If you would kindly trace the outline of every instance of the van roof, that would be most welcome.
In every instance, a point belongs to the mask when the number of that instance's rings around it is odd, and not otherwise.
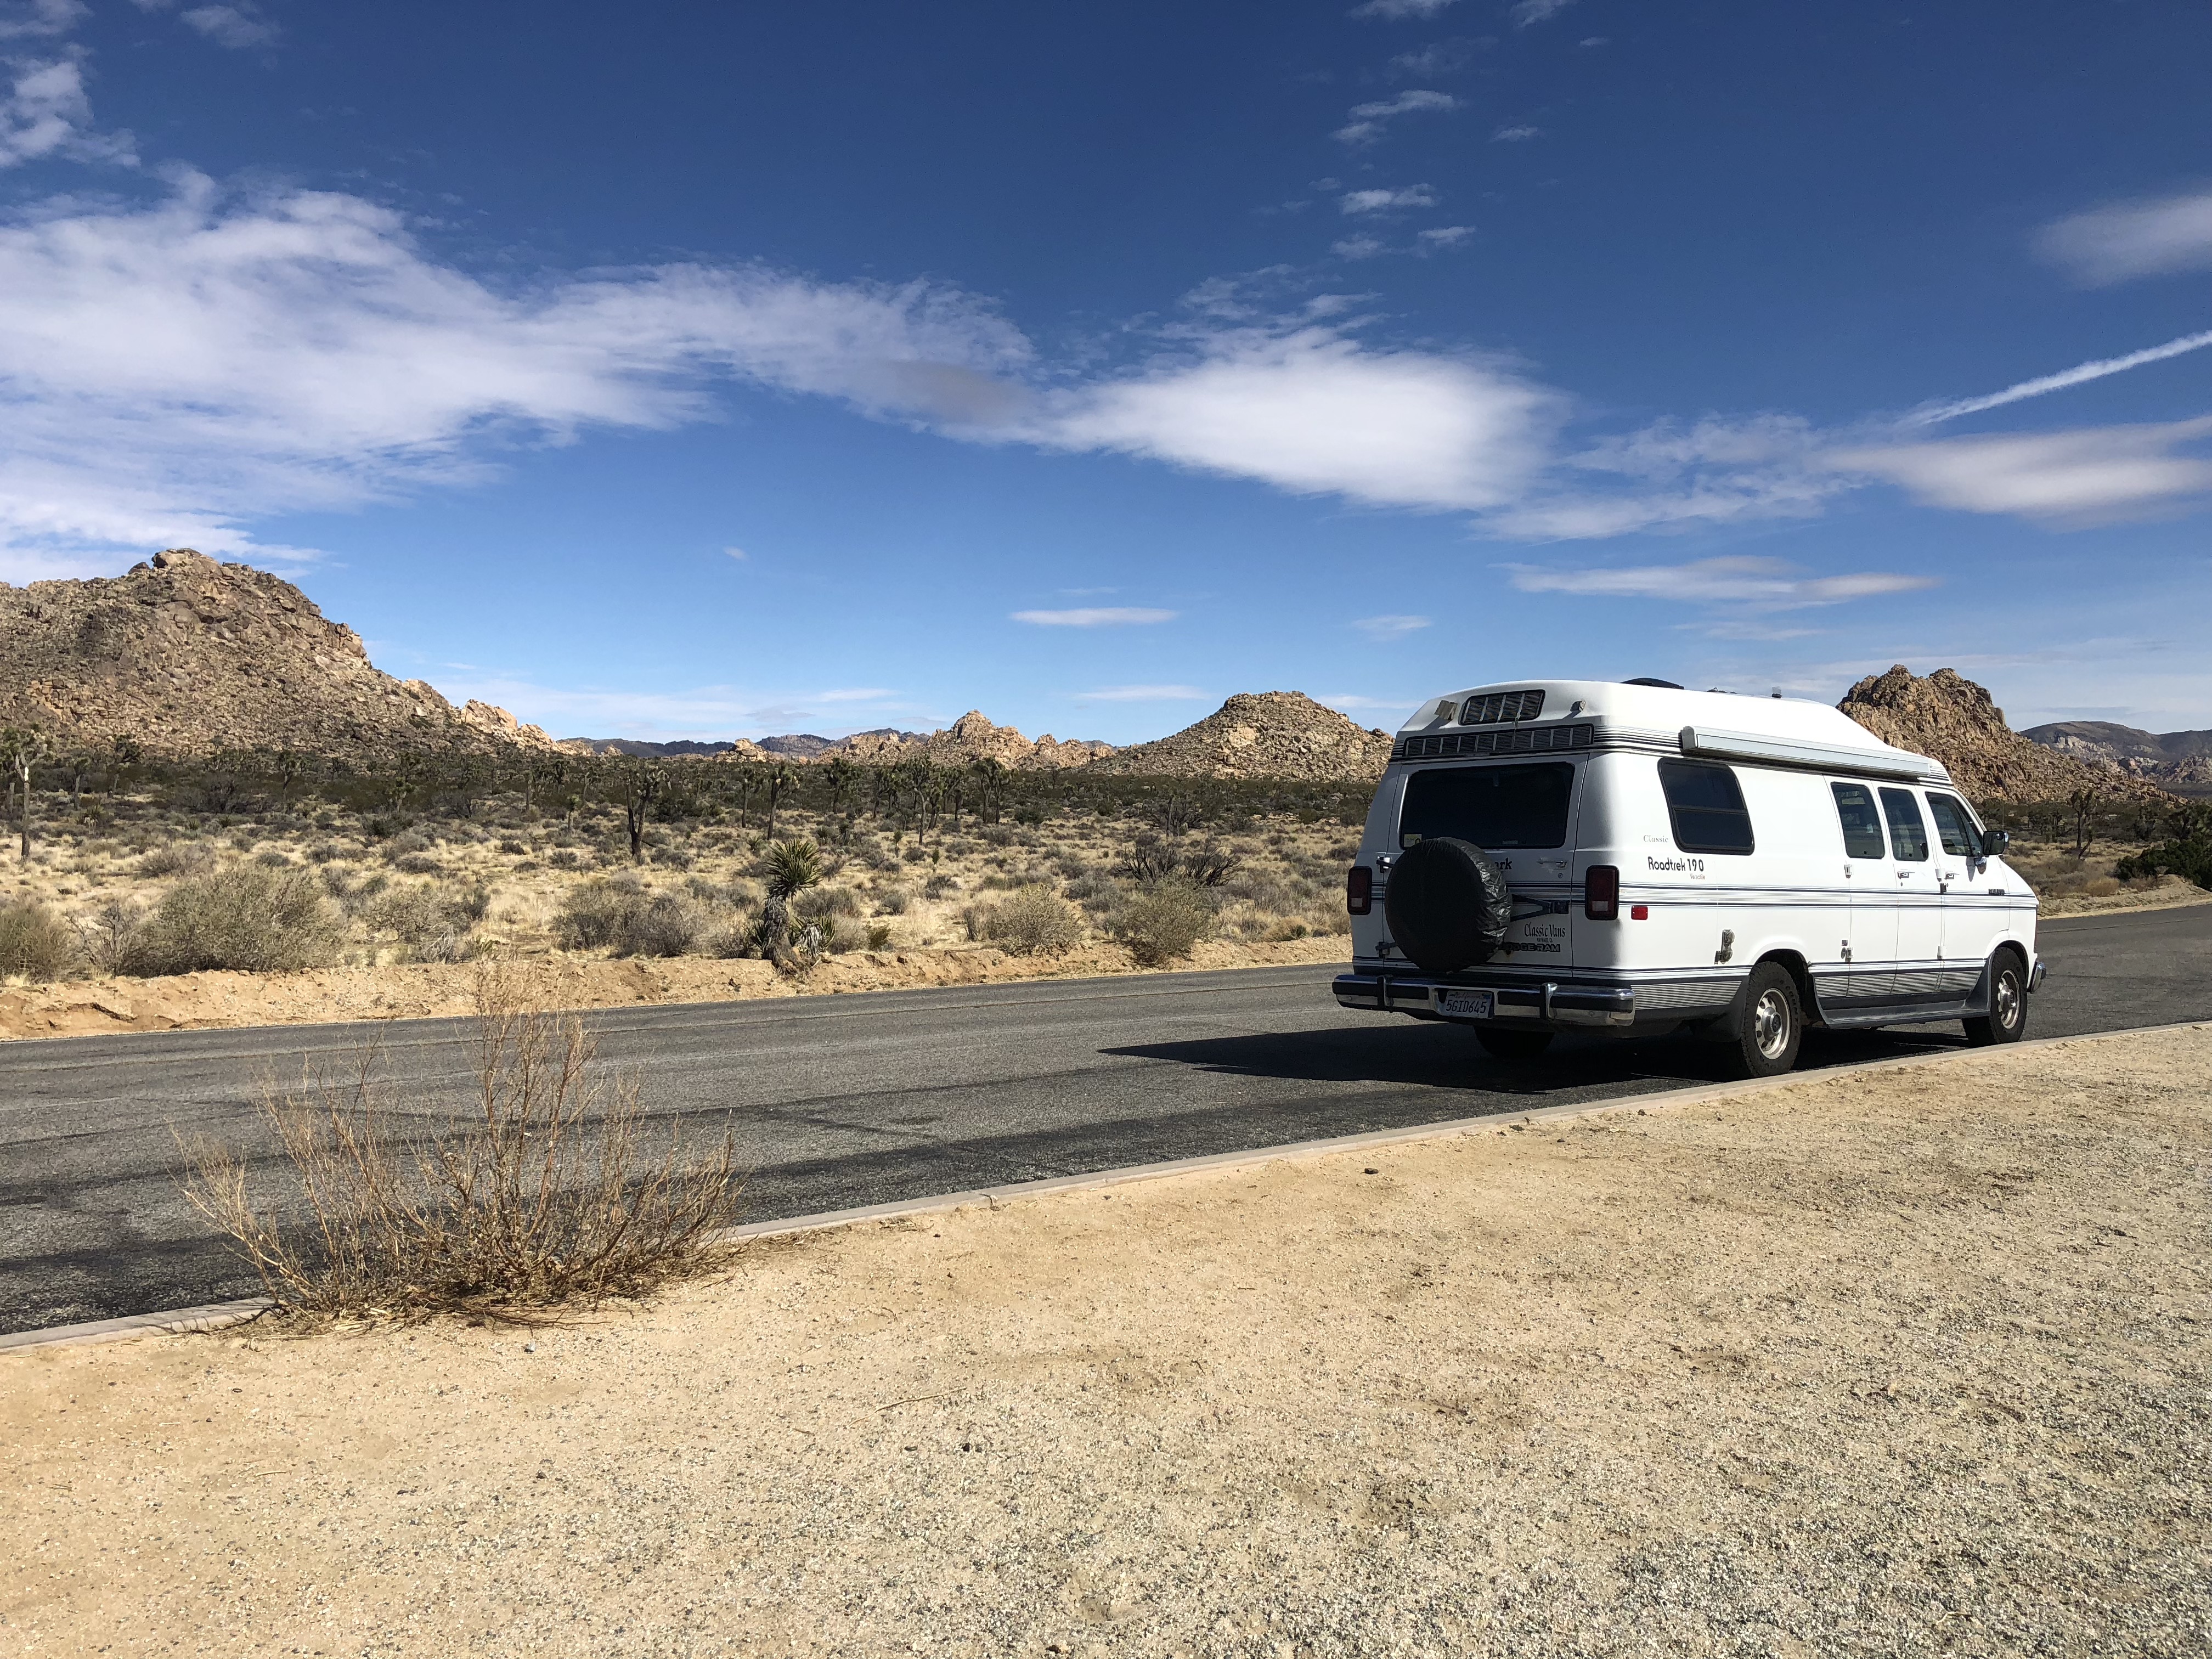
[[[1869,760],[1917,758],[1917,770],[1938,778],[1947,775],[1941,763],[1887,744],[1838,709],[1820,702],[1604,681],[1528,679],[1474,686],[1426,699],[1399,732],[1401,737],[1459,729],[1462,713],[1472,713],[1474,725],[1491,726],[1505,720],[1519,729],[1568,722],[1594,724],[1603,734],[1672,738],[1686,727],[1733,733],[1814,749],[1863,752]],[[1541,693],[1540,706],[1533,708],[1515,694]],[[1485,709],[1480,702],[1493,696],[1502,700]]]

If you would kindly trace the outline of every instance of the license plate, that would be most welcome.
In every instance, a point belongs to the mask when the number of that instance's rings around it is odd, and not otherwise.
[[[1489,991],[1446,990],[1440,994],[1439,1012],[1447,1015],[1487,1019],[1494,1016],[1494,994]]]

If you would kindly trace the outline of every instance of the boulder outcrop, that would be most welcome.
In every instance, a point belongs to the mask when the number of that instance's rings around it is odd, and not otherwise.
[[[1382,775],[1394,741],[1388,732],[1364,727],[1297,691],[1232,695],[1215,714],[1167,738],[1121,750],[1094,765],[1116,774],[1334,782],[1371,782]]]
[[[0,584],[0,724],[39,726],[62,744],[99,744],[129,737],[155,753],[195,754],[217,749],[267,747],[345,757],[407,750],[553,747],[544,732],[490,704],[471,701],[457,709],[423,680],[401,681],[374,668],[353,629],[327,619],[296,586],[270,574],[179,548],[158,554],[118,578],[40,581],[21,588]]]

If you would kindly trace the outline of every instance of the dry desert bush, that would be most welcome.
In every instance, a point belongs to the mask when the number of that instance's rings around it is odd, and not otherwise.
[[[0,979],[21,978],[41,983],[63,977],[76,964],[80,941],[76,932],[42,903],[33,899],[17,899],[0,905]]]
[[[600,1303],[720,1265],[729,1250],[718,1237],[736,1217],[743,1190],[731,1133],[702,1150],[648,1121],[635,1076],[607,1074],[580,1018],[538,1007],[513,969],[487,969],[479,975],[474,1102],[470,1111],[447,1120],[431,1103],[395,1100],[379,1078],[377,1048],[364,1046],[337,1075],[306,1076],[296,1088],[266,1091],[260,1110],[280,1149],[273,1198],[263,1192],[240,1149],[202,1141],[187,1146],[187,1194],[194,1207],[233,1241],[282,1308],[314,1316],[416,1316],[444,1311],[527,1320]]]
[[[1127,896],[1111,918],[1110,931],[1142,967],[1159,967],[1186,955],[1201,940],[1213,934],[1218,916],[1212,896],[1195,882],[1183,876],[1167,876],[1151,882]]]
[[[981,920],[981,937],[1015,955],[1061,954],[1081,944],[1086,930],[1080,913],[1042,884],[1032,884],[1018,889],[1006,899],[984,911]]]

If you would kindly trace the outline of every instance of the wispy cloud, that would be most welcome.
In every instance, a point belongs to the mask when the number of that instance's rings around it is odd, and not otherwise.
[[[1731,556],[1664,565],[1568,568],[1516,563],[1501,565],[1520,591],[1731,605],[1765,612],[1828,605],[1854,599],[1918,590],[1936,585],[1931,576],[1899,573],[1865,572],[1829,576],[1808,574],[1800,568],[1771,557]]]
[[[1431,619],[1425,616],[1405,615],[1382,615],[1355,620],[1351,625],[1373,642],[1386,643],[1396,641],[1431,624]]]
[[[2043,258],[2065,269],[2085,285],[2100,286],[2142,276],[2212,268],[2212,189],[2165,197],[2123,202],[2058,220],[2039,232],[2035,246]]]
[[[1936,404],[1914,412],[1905,418],[1909,425],[1933,424],[2050,393],[2212,346],[2212,330],[2178,337],[2163,344],[2112,358],[2091,361],[2066,370],[2021,382],[1991,394]]]
[[[1544,21],[1563,11],[1573,3],[1573,0],[1520,0],[1510,8],[1510,18],[1516,27],[1526,28]]]
[[[1384,123],[1407,113],[1447,112],[1459,107],[1461,100],[1433,90],[1407,90],[1389,100],[1368,102],[1352,106],[1349,112],[1349,124],[1333,135],[1340,141],[1355,144],[1370,142],[1382,136]]]
[[[1366,0],[1364,3],[1352,9],[1347,15],[1355,18],[1389,21],[1409,19],[1426,20],[1440,14],[1456,0]]]
[[[80,65],[75,57],[46,59],[0,56],[0,168],[52,157],[129,163],[135,158],[129,136],[95,133]]]
[[[880,721],[900,707],[891,702],[900,694],[880,688],[842,688],[799,692],[760,691],[720,684],[668,692],[610,687],[556,687],[515,676],[465,670],[437,678],[440,692],[456,702],[473,697],[507,708],[523,720],[545,726],[554,736],[618,736],[647,739],[689,738],[711,740],[767,736],[808,726],[828,727],[823,735],[837,735],[855,726]],[[830,707],[845,712],[835,717],[824,714]]]
[[[1454,246],[1476,234],[1474,226],[1455,225],[1423,229],[1417,234],[1418,240],[1432,247],[1446,247]]]
[[[1515,125],[1500,127],[1492,134],[1492,142],[1521,143],[1533,140],[1541,136],[1541,130],[1533,125]]]
[[[1139,607],[1088,607],[1059,610],[1027,610],[1012,613],[1012,620],[1040,626],[1090,628],[1093,627],[1163,623],[1175,619],[1179,613],[1171,610]]]
[[[1432,187],[1424,183],[1395,189],[1374,188],[1347,191],[1339,198],[1340,210],[1347,215],[1359,215],[1404,209],[1437,206],[1438,199]]]
[[[1134,684],[1099,688],[1075,694],[1075,700],[1083,702],[1132,702],[1199,701],[1206,699],[1208,694],[1196,687],[1176,684]]]
[[[1421,700],[1418,697],[1378,697],[1360,694],[1323,694],[1315,699],[1326,706],[1346,712],[1382,711],[1402,714],[1408,714]]]
[[[2100,427],[2047,433],[1982,436],[1838,449],[1831,458],[1833,465],[1887,478],[1928,505],[2070,524],[2104,522],[2172,510],[2212,495],[2212,458],[2176,452],[2212,436],[2212,416],[2179,422]]]
[[[1378,256],[1386,251],[1386,244],[1373,236],[1362,234],[1338,240],[1331,244],[1331,252],[1347,259],[1363,259]]]
[[[1495,42],[1486,39],[1456,37],[1441,40],[1391,58],[1387,68],[1395,76],[1409,79],[1430,79],[1460,72],[1472,62],[1477,52]]]
[[[181,21],[218,45],[235,51],[274,44],[280,32],[276,25],[259,14],[258,8],[249,3],[203,5],[179,13]]]
[[[744,562],[748,561],[749,556],[745,550],[734,546],[726,546],[721,550],[724,555],[734,561]]]

